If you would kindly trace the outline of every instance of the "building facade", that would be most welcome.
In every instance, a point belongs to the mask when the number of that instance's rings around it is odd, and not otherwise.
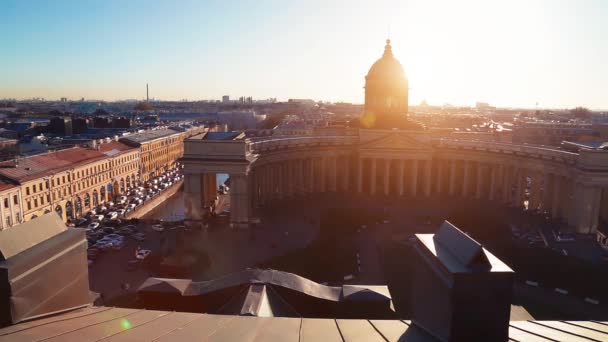
[[[176,166],[176,162],[183,154],[183,141],[187,133],[167,128],[168,129],[153,130],[130,135],[121,139],[121,142],[140,149],[140,156],[141,170],[140,177],[142,181],[146,181],[159,175],[167,170]]]
[[[23,221],[23,213],[21,193],[19,186],[0,180],[0,230],[8,228]]]
[[[595,233],[601,222],[608,222],[608,151],[600,149],[581,149],[574,152],[540,146],[474,140],[470,137],[459,139],[438,137],[423,126],[407,119],[407,80],[400,63],[393,56],[389,40],[384,54],[368,71],[365,88],[365,112],[361,120],[361,128],[354,133],[346,129],[334,129],[331,135],[314,135],[294,137],[271,136],[264,138],[246,139],[237,134],[209,140],[207,134],[185,140],[184,165],[187,218],[193,221],[201,221],[212,207],[216,189],[207,181],[217,173],[230,173],[231,224],[235,227],[246,227],[256,219],[256,210],[272,201],[314,193],[337,192],[351,195],[420,198],[445,197],[482,200],[544,212],[556,219],[560,219],[579,233]]]

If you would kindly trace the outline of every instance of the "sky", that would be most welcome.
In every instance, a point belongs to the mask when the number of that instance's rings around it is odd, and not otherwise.
[[[365,75],[374,61],[381,57],[386,38],[390,36],[394,54],[404,67],[410,86],[410,103],[417,104],[424,100],[431,104],[474,105],[478,100],[502,107],[569,108],[582,105],[592,109],[608,109],[608,2],[603,0],[415,1],[400,0],[350,1],[313,0],[301,1],[278,0],[234,1],[172,0],[0,0],[0,98],[29,98],[33,97],[112,100],[145,98],[145,85],[149,82],[151,98],[169,100],[219,99],[222,95],[285,99],[304,98],[327,101],[363,102]]]

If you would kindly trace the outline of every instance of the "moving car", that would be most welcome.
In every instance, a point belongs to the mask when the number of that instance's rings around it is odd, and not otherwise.
[[[141,249],[136,252],[136,259],[140,260],[144,260],[151,254],[151,250],[143,249]]]

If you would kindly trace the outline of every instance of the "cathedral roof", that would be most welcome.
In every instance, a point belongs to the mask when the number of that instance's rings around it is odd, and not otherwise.
[[[405,80],[405,73],[401,64],[393,55],[392,50],[390,43],[390,39],[387,39],[385,48],[383,56],[374,63],[370,69],[368,73],[367,78],[386,78],[401,77]]]

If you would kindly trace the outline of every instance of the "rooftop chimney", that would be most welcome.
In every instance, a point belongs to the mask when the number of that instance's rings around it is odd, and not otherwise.
[[[485,249],[476,241],[446,220],[436,234],[416,234],[415,252],[419,259],[416,263],[412,287],[412,321],[432,335],[442,341],[507,341],[514,272],[505,264]]]

